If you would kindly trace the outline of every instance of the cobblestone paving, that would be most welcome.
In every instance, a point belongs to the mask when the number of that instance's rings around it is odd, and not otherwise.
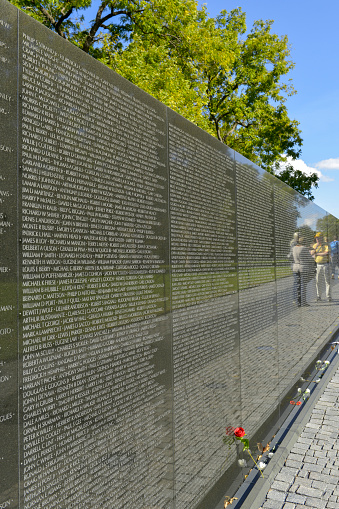
[[[287,458],[285,464],[275,478],[263,504],[260,509],[339,509],[339,367],[313,409],[311,417]]]

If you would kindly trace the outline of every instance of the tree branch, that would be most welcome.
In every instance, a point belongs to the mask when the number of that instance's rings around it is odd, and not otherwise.
[[[220,119],[217,118],[217,116],[210,112],[209,119],[210,121],[214,123],[217,136],[218,140],[222,142],[223,140],[221,135],[220,126]],[[212,98],[210,96],[209,100],[209,104],[211,104],[211,102]]]
[[[52,25],[55,29],[57,23],[56,21],[50,13],[49,13],[40,3],[38,7],[39,9],[45,17]],[[66,38],[64,33],[59,29],[60,30],[56,32],[61,36],[61,37]]]
[[[222,136],[221,135],[220,127],[218,119],[215,116],[214,121],[214,122],[216,130],[218,140],[222,142],[223,140]]]
[[[250,128],[251,126],[256,125],[256,122],[252,121],[254,122],[247,121],[249,122],[245,123],[239,120],[235,120],[231,129],[227,132],[225,134],[222,139],[223,142],[225,143],[228,137],[233,134],[237,127],[240,126],[246,129]],[[219,122],[223,117],[228,116],[225,114],[219,118]]]
[[[51,24],[54,28],[57,34],[66,39],[66,37],[65,33],[61,30],[61,26],[64,21],[71,15],[74,8],[74,6],[71,7],[67,12],[61,11],[62,15],[59,19],[60,20],[56,20],[47,10],[43,5],[39,4],[38,8],[42,13],[45,17]]]
[[[88,53],[91,45],[93,42],[96,33],[100,27],[102,23],[103,23],[112,16],[111,14],[107,16],[103,19],[101,19],[101,16],[103,12],[107,5],[107,0],[100,5],[100,6],[97,11],[95,20],[89,33],[86,38],[84,43],[82,49],[84,52]],[[111,13],[113,9],[112,7],[111,11]]]
[[[102,27],[108,30],[108,26],[104,24],[112,18],[120,15],[124,15],[128,17],[133,21],[133,14],[135,14],[143,12],[143,9],[139,9],[132,12],[128,10],[122,10],[114,11],[114,7],[111,7],[111,12],[102,18],[101,17],[102,13],[107,6],[108,1],[102,3],[97,12],[96,18],[89,33],[86,38],[82,48],[84,52],[88,53],[91,46],[95,40],[95,36],[98,30]]]
[[[55,29],[57,33],[59,33],[60,27],[63,22],[71,15],[74,8],[74,6],[72,6],[65,14],[62,10],[62,15],[57,22],[55,26]]]
[[[256,125],[256,122],[253,121],[253,122],[248,121],[245,125],[245,123],[238,120],[238,125],[239,125],[245,128],[248,128],[254,125]]]
[[[225,143],[227,138],[233,133],[239,124],[239,122],[237,121],[235,121],[231,129],[232,130],[227,131],[223,137],[223,142]]]

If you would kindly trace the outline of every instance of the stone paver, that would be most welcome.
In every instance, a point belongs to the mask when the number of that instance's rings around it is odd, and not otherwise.
[[[339,509],[339,367],[314,407],[309,421],[286,459],[285,464],[275,478],[260,509]]]

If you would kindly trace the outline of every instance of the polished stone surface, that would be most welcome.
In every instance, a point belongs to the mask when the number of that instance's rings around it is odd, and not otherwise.
[[[7,3],[0,0],[0,50],[4,71],[0,85],[0,116],[5,128],[0,147],[1,264],[0,309],[1,314],[0,345],[0,503],[6,507],[123,509],[131,504],[149,509],[194,509],[228,468],[229,480],[238,474],[230,467],[238,455],[234,444],[227,452],[221,441],[226,426],[244,426],[250,439],[279,406],[285,405],[285,395],[323,344],[325,334],[337,317],[337,279],[332,281],[333,302],[315,302],[315,277],[307,281],[306,296],[309,307],[298,308],[293,297],[294,281],[289,254],[294,233],[299,230],[308,246],[319,228],[332,238],[339,228],[338,221],[276,179]]]

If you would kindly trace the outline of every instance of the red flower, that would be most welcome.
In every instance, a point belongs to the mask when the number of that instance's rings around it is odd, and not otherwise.
[[[299,406],[303,403],[300,401],[299,401],[295,404]]]
[[[295,405],[296,403],[292,400],[291,399],[290,404]]]
[[[242,427],[238,427],[234,429],[234,435],[239,438],[243,437],[245,435],[245,431]]]

